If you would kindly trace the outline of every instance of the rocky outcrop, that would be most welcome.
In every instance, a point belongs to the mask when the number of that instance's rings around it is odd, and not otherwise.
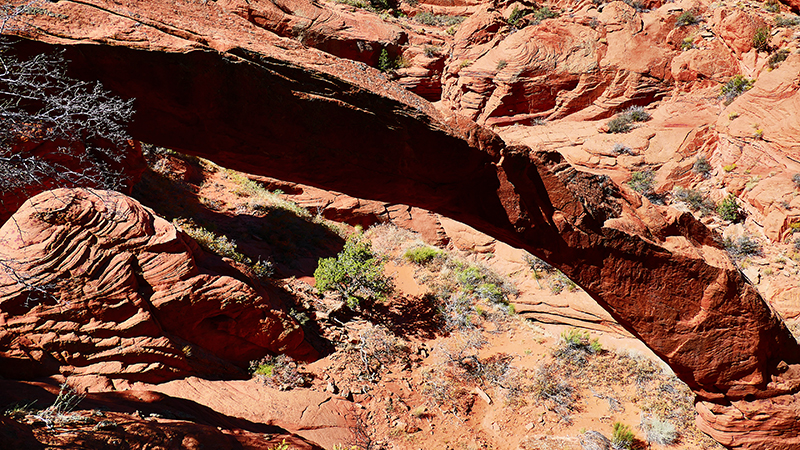
[[[55,427],[46,427],[35,413],[21,409],[0,417],[0,447],[7,449],[42,449],[55,447],[88,449],[125,448],[133,450],[143,450],[155,447],[170,450],[209,448],[217,450],[254,450],[278,447],[283,442],[296,449],[319,450],[323,447],[276,425],[254,422],[243,418],[218,412],[197,402],[146,390],[128,390],[119,392],[88,392],[75,409],[52,418]],[[11,405],[35,404],[52,406],[59,391],[58,387],[38,382],[23,382],[2,380],[0,384],[0,403]],[[265,395],[255,386],[260,395],[249,394],[267,405],[279,403]]]
[[[386,47],[394,55],[399,54],[399,47],[408,41],[408,34],[400,28],[386,23],[377,16],[366,11],[344,5],[328,4],[326,8],[317,3],[306,0],[258,0],[254,1],[236,0],[225,0],[216,2],[219,7],[236,14],[256,25],[283,37],[294,38],[307,45],[340,57],[363,62],[373,66],[377,65],[380,52]]]
[[[709,433],[732,446],[752,448],[787,448],[796,441],[800,384],[800,348],[781,320],[734,265],[717,240],[717,236],[689,214],[653,205],[626,187],[619,188],[608,178],[575,170],[557,153],[506,145],[495,134],[460,117],[443,115],[422,99],[387,83],[384,76],[362,65],[323,54],[278,37],[218,8],[213,2],[173,5],[167,1],[143,10],[138,2],[94,0],[79,3],[61,2],[49,6],[68,19],[35,16],[38,40],[65,45],[75,73],[100,80],[126,97],[136,97],[139,112],[131,132],[142,140],[186,150],[241,170],[337,190],[355,196],[418,206],[450,216],[504,241],[528,249],[560,268],[612,315],[617,322],[648,345],[697,393],[701,423]],[[760,415],[741,416],[747,405],[760,408]],[[777,430],[769,438],[749,430]]]
[[[529,123],[533,119],[558,119],[578,113],[583,120],[606,117],[631,105],[646,104],[666,95],[670,74],[668,68],[673,50],[657,40],[664,24],[657,21],[649,23],[646,29],[640,16],[629,6],[621,2],[611,2],[599,13],[595,10],[591,16],[587,13],[581,18],[557,18],[535,21],[526,26],[509,24],[510,6],[506,12],[489,4],[465,21],[456,33],[453,54],[449,60],[444,78],[444,98],[450,107],[480,123],[503,125],[513,123]],[[519,19],[523,25],[532,14]]]
[[[286,353],[303,359],[313,354],[298,325],[282,311],[281,304],[234,267],[203,251],[172,224],[159,218],[130,198],[110,191],[58,189],[31,198],[0,230],[0,310],[3,377],[22,379],[58,373],[75,377],[95,376],[132,381],[159,381],[197,373],[213,376],[241,376],[238,368],[268,353]]]

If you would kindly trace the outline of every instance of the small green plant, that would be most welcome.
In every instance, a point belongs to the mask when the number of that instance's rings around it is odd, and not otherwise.
[[[653,187],[655,179],[655,173],[649,169],[644,171],[637,171],[632,173],[631,179],[627,184],[635,191],[643,195],[653,194]]]
[[[588,331],[584,330],[583,331],[574,328],[561,333],[562,343],[568,347],[575,349],[579,349],[592,354],[598,353],[602,351],[602,347],[597,338],[593,339],[590,339],[590,335]]]
[[[635,437],[629,426],[626,425],[620,422],[615,422],[613,425],[613,430],[611,442],[612,442],[612,447],[617,450],[632,450]]]
[[[624,116],[619,115],[608,121],[606,125],[609,133],[626,133],[632,129],[631,122]]]
[[[388,52],[386,48],[383,48],[379,55],[377,66],[378,70],[385,73],[390,71],[394,68]]]
[[[773,13],[779,13],[780,11],[780,2],[777,0],[766,0],[762,6],[766,11]]]
[[[398,55],[393,64],[393,68],[400,69],[411,67],[411,62],[406,56],[401,54],[402,55]]]
[[[370,242],[360,233],[356,233],[348,238],[342,251],[334,258],[320,258],[318,267],[314,273],[318,290],[323,291],[336,291],[343,297],[350,308],[355,309],[359,307],[366,301],[372,302],[385,297],[393,291],[392,280],[383,273],[384,262],[373,253]]]
[[[691,36],[684,38],[681,44],[681,50],[688,50],[694,48],[694,44],[695,38]]]
[[[576,329],[571,329],[561,334],[561,339],[553,350],[552,354],[557,360],[575,367],[584,367],[588,361],[588,357],[602,352],[602,346],[597,339],[591,339],[588,331],[583,331]]]
[[[496,67],[497,71],[500,71],[505,68],[508,64],[508,63],[506,60],[502,59],[498,61]]]
[[[571,280],[565,275],[560,271],[555,270],[557,276],[550,278],[548,283],[551,291],[554,295],[558,295],[566,289],[570,292],[575,292],[578,288],[577,284]]]
[[[692,166],[692,171],[699,174],[706,176],[709,174],[712,169],[711,165],[708,161],[705,156],[699,156],[695,161]]]
[[[721,95],[725,100],[725,104],[730,104],[734,99],[748,90],[752,87],[754,80],[746,78],[740,74],[733,77],[721,87]]]
[[[238,248],[235,242],[224,235],[219,235],[203,227],[198,225],[189,219],[184,219],[180,220],[176,219],[173,223],[182,230],[202,247],[210,252],[248,266],[258,278],[263,279],[271,277],[274,273],[274,269],[271,263],[267,261],[262,261],[260,257],[255,260],[238,251]]]
[[[521,9],[515,6],[507,21],[509,25],[513,27],[517,27],[520,23],[523,17],[534,12],[532,9]]]
[[[752,177],[751,178],[745,185],[745,191],[749,191],[756,187],[759,182],[760,182],[761,178],[757,175]]]
[[[692,10],[688,10],[680,14],[676,20],[675,26],[677,27],[688,26],[696,24],[699,22],[699,19]]]
[[[741,208],[738,204],[735,195],[729,194],[723,201],[718,204],[717,209],[718,216],[724,220],[736,223],[740,221],[743,217],[743,212]]]
[[[547,6],[543,6],[534,12],[534,16],[537,22],[547,19],[559,17],[559,13],[548,8]]]
[[[265,357],[260,360],[250,362],[250,373],[255,377],[279,390],[285,391],[300,387],[306,384],[306,378],[299,372],[297,363],[292,359],[285,355],[278,355]]]
[[[753,47],[758,51],[763,52],[769,52],[769,43],[771,36],[770,28],[766,26],[757,28],[753,35],[752,42]]]
[[[290,448],[289,444],[287,444],[285,439],[282,439],[281,443],[280,444],[276,444],[273,446],[267,449],[268,450],[289,450]]]
[[[789,49],[780,49],[770,55],[768,62],[769,67],[773,69],[777,68],[781,62],[785,61],[789,54]]]
[[[738,166],[734,163],[731,164],[723,166],[723,170],[727,173],[733,172],[737,167]]]
[[[796,173],[792,176],[792,180],[795,185],[796,188],[800,188],[800,173]]]
[[[424,47],[424,55],[429,58],[434,58],[438,56],[441,50],[441,48],[442,47],[429,45]]]
[[[747,234],[745,234],[735,239],[727,238],[724,240],[723,244],[727,251],[735,258],[743,258],[749,256],[753,256],[761,254],[761,247],[759,243]]]
[[[462,69],[469,66],[473,63],[473,61],[468,59],[464,59],[459,65],[459,69]]]
[[[704,195],[699,191],[691,189],[685,189],[680,187],[676,187],[673,192],[673,199],[686,203],[692,211],[699,211],[704,214],[706,214],[714,210],[714,206],[713,203],[706,199]]]
[[[632,128],[632,123],[637,122],[644,122],[650,119],[651,115],[640,106],[633,106],[619,114],[609,121],[608,121],[606,125],[609,133],[624,133],[630,131]]]
[[[408,249],[404,254],[404,258],[416,264],[420,265],[425,264],[433,260],[437,256],[441,254],[440,250],[431,247],[425,246],[419,246]]]
[[[732,121],[739,117],[739,113],[735,112],[731,112],[728,117],[728,119]]]

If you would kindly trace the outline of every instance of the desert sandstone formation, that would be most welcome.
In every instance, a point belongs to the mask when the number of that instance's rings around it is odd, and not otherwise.
[[[55,16],[26,17],[32,26],[19,33],[40,42],[27,44],[29,51],[48,51],[52,45],[65,45],[73,74],[99,80],[122,96],[136,98],[137,116],[130,130],[137,139],[190,152],[243,171],[322,187],[361,197],[413,205],[453,217],[503,241],[527,249],[549,261],[575,281],[629,331],[643,341],[696,392],[700,427],[727,446],[742,448],[798,448],[800,439],[796,425],[800,417],[800,348],[779,317],[736,268],[714,234],[689,214],[654,205],[606,177],[576,170],[559,153],[507,145],[496,134],[461,116],[442,113],[422,98],[403,90],[371,67],[308,48],[294,40],[282,38],[214,2],[159,2],[142,8],[138,1],[93,0],[49,5]],[[645,73],[627,67],[599,74],[600,80],[619,83],[618,90],[629,94],[614,97],[611,108],[588,108],[591,117],[612,113],[620,106],[658,98],[669,73],[706,70],[699,66],[679,64],[675,70],[664,53],[657,49],[649,55],[661,61]],[[633,10],[618,2],[606,6],[602,20],[619,21],[619,34],[607,36],[608,52],[624,52],[639,24],[619,19]],[[542,22],[536,30],[554,35],[565,32],[574,48],[586,48],[591,56],[596,36],[590,26]],[[574,65],[579,73],[591,63],[577,50],[567,61],[546,45],[540,53],[509,37],[502,45],[514,46],[523,54]],[[45,226],[63,227],[57,206],[46,207],[53,215],[22,211],[23,233],[41,233]],[[264,335],[237,337],[257,347],[300,348],[299,335],[290,333],[283,340],[269,341],[281,333],[276,327]],[[104,210],[86,194],[58,193],[72,196],[70,217],[99,218]],[[190,269],[183,273],[203,286],[199,293],[223,288],[221,281]],[[132,250],[108,252],[109,267],[128,264]],[[460,81],[474,86],[498,60],[490,59],[472,69],[476,81]],[[481,106],[470,116],[484,122],[496,111]],[[31,321],[17,295],[18,313],[4,320]],[[284,322],[275,309],[254,309],[277,323]],[[131,201],[119,199],[107,202],[137,212]],[[191,329],[181,328],[170,331],[191,342]],[[30,249],[32,258],[46,258],[48,248]],[[255,310],[232,305],[232,314],[250,314]],[[108,247],[99,243],[84,250],[91,253]],[[10,221],[3,230],[11,237],[16,231]],[[564,83],[580,85],[581,80],[563,76]],[[570,108],[550,111],[555,115],[572,113]],[[507,94],[515,91],[514,83],[505,83]],[[211,353],[225,353],[211,342]],[[516,98],[499,91],[497,99]],[[165,294],[164,306],[176,304]],[[177,362],[172,370],[189,370]],[[215,328],[224,334],[224,321]]]

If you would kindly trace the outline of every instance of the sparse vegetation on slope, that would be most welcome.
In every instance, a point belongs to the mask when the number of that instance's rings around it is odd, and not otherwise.
[[[392,280],[383,273],[384,261],[372,252],[371,244],[362,234],[357,232],[348,238],[343,249],[336,257],[319,259],[319,264],[314,273],[318,290],[323,291],[334,291],[339,293],[351,309],[358,309],[366,302],[370,303],[384,298],[393,291]]]

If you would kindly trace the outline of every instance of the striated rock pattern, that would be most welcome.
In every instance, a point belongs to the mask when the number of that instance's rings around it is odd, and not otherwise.
[[[398,27],[387,24],[374,14],[353,7],[323,8],[317,3],[306,0],[224,0],[216,2],[219,7],[236,14],[256,25],[281,36],[295,38],[307,45],[340,57],[363,62],[375,66],[382,48],[390,49],[393,54],[397,54],[400,46],[408,41],[408,34]]]
[[[220,9],[214,2],[185,4],[166,1],[144,9],[135,1],[92,0],[79,3],[62,1],[49,7],[68,18],[55,20],[45,14],[29,18],[37,27],[36,39],[54,44],[66,44],[74,72],[100,80],[123,95],[137,98],[138,115],[132,131],[136,137],[149,142],[191,151],[240,170],[318,186],[355,196],[418,206],[453,217],[501,240],[528,249],[558,267],[585,290],[625,328],[648,345],[697,393],[700,426],[727,446],[742,448],[796,448],[800,415],[800,348],[781,320],[733,264],[713,233],[689,214],[649,204],[627,187],[620,188],[608,178],[575,170],[558,153],[506,145],[495,134],[464,118],[444,116],[422,99],[400,89],[372,69],[299,46]],[[608,13],[625,8],[611,3]],[[671,70],[667,60],[658,70]]]
[[[516,29],[507,22],[509,11],[505,12],[490,3],[466,20],[454,37],[453,56],[448,61],[443,81],[443,97],[450,107],[480,123],[502,125],[518,122],[529,123],[531,119],[557,119],[578,113],[583,120],[607,117],[631,105],[646,104],[666,95],[670,76],[669,63],[674,50],[660,42],[659,37],[665,24],[657,21],[646,26],[631,7],[621,2],[611,2],[600,12],[584,20],[548,19]]]
[[[113,379],[156,382],[197,373],[213,376],[238,376],[240,366],[267,353],[285,353],[303,358],[313,354],[299,327],[266,292],[256,287],[245,275],[211,255],[204,254],[190,238],[131,199],[121,194],[107,191],[58,189],[31,198],[0,230],[0,344],[1,376],[22,379],[57,373],[75,376],[103,376]]]

